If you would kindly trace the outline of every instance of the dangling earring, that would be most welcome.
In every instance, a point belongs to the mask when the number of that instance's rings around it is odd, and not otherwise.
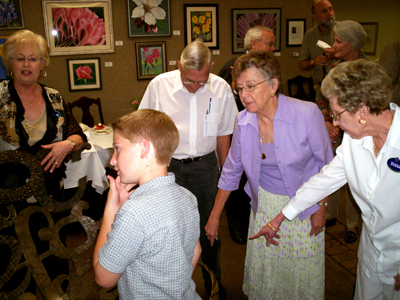
[[[358,121],[361,125],[365,125],[366,124],[366,120],[365,119],[361,119],[361,117]]]
[[[11,69],[10,74],[11,75],[9,76],[14,77],[14,73]]]

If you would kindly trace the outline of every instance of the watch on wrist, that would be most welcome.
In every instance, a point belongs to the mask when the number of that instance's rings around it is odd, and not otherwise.
[[[322,203],[324,202],[318,202],[318,205],[322,206],[326,206],[324,207],[328,206],[328,203],[326,202]]]
[[[76,145],[74,141],[70,139],[65,139],[69,141],[70,141],[73,147],[72,151],[74,149]]]

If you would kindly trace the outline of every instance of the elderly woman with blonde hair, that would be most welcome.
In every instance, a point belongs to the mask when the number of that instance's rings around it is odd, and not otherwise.
[[[11,35],[7,40],[4,47],[4,62],[11,79],[0,82],[0,129],[0,151],[21,149],[35,156],[42,148],[48,150],[48,154],[41,160],[41,164],[46,172],[46,185],[51,189],[60,188],[54,181],[51,185],[48,181],[59,180],[63,176],[64,160],[70,152],[79,150],[83,144],[87,140],[81,129],[69,110],[65,102],[58,91],[38,83],[38,79],[44,75],[46,69],[49,65],[49,49],[43,37],[28,30],[21,30]]]
[[[363,225],[358,253],[358,266],[355,299],[400,299],[400,265],[399,261],[400,245],[400,197],[400,108],[392,102],[391,80],[378,63],[365,60],[358,60],[340,64],[322,81],[322,91],[329,98],[334,125],[340,126],[344,133],[342,144],[337,150],[337,156],[316,175],[300,187],[295,196],[270,223],[273,228],[278,229],[284,219],[292,220],[301,212],[341,187],[347,183],[355,200],[362,211]],[[279,245],[273,238],[279,234],[266,225],[258,234],[267,237],[267,244]]]

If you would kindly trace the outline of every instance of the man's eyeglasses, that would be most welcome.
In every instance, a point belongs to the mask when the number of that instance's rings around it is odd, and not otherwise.
[[[12,58],[14,57],[11,58],[14,59],[18,62],[22,62],[21,63],[26,61],[27,58],[29,62],[34,63],[35,63],[42,59],[40,58],[38,58],[33,56],[25,57],[21,56],[21,57]]]
[[[263,43],[271,48],[273,46],[275,46],[275,42],[269,41],[256,40]]]
[[[241,94],[244,88],[247,92],[253,92],[255,89],[255,87],[264,82],[268,80],[265,80],[258,83],[254,84],[248,84],[243,87],[237,87],[234,89],[233,90],[235,94]]]
[[[210,78],[206,79],[208,80],[204,82],[198,82],[192,81],[188,79],[185,77],[186,80],[181,82],[185,83],[183,84],[192,85],[199,85],[204,86],[209,83],[210,83]]]
[[[334,112],[332,110],[331,115],[331,116],[334,121],[335,121],[339,120],[337,119],[339,115],[340,115],[346,111],[348,110],[346,109],[343,110],[343,111],[337,114]]]

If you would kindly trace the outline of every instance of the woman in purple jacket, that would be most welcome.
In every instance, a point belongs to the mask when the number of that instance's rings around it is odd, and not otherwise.
[[[283,223],[280,229],[281,240],[278,247],[268,248],[264,239],[252,237],[267,225],[266,221],[278,214],[300,186],[332,160],[333,154],[329,137],[322,114],[315,104],[287,97],[279,93],[281,78],[279,62],[273,54],[258,50],[254,50],[238,58],[234,66],[232,73],[237,82],[236,91],[246,109],[238,114],[231,147],[223,168],[214,207],[205,229],[211,246],[218,237],[219,219],[230,192],[237,189],[243,170],[249,178],[244,191],[250,196],[252,209],[249,230],[250,240],[247,245],[243,291],[251,299],[324,299],[324,234],[319,234],[324,230],[326,198],[303,213],[297,221]]]

